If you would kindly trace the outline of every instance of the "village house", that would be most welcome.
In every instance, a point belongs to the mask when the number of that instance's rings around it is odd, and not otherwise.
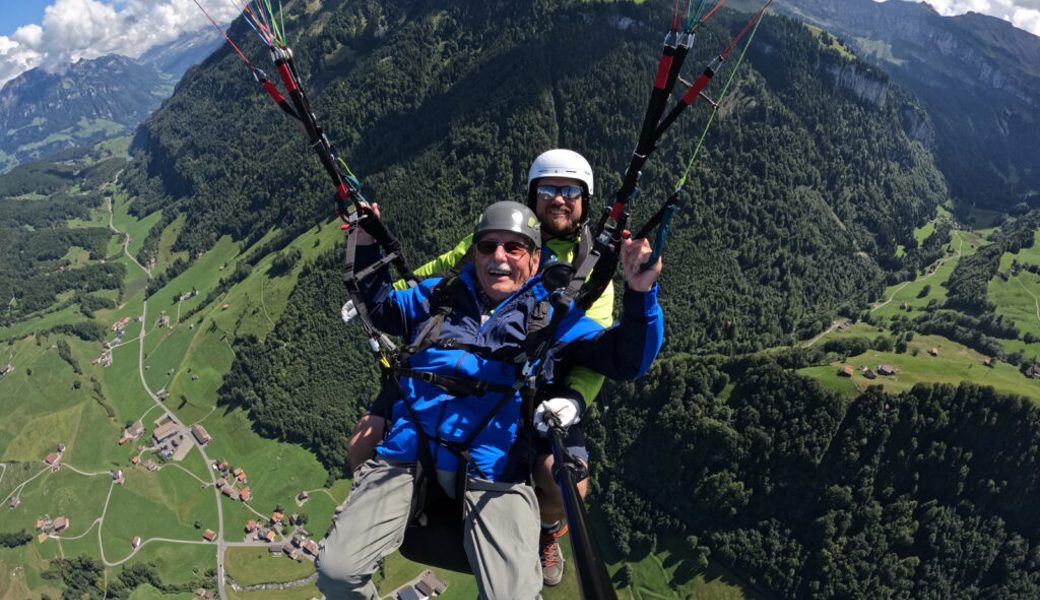
[[[135,465],[139,464],[141,460],[140,456],[136,455],[131,458],[131,462],[134,466]]]
[[[247,523],[244,530],[248,533],[253,533],[258,527],[258,523],[254,520],[250,519]]]
[[[290,558],[295,560],[299,560],[300,554],[300,550],[295,547],[290,541],[285,541],[281,546],[284,554]]]
[[[426,570],[420,577],[419,582],[415,585],[416,589],[427,596],[442,595],[447,588],[447,583],[442,580],[436,573],[431,570]]]
[[[301,547],[303,551],[313,557],[317,556],[319,549],[317,543],[312,540],[307,540]]]
[[[210,529],[206,529],[202,534],[204,538],[208,541],[214,541],[216,537],[216,533]]]
[[[52,452],[47,455],[44,460],[45,464],[46,464],[52,467],[52,469],[57,470],[60,466],[60,460],[61,456],[57,453]]]
[[[154,471],[158,470],[158,463],[150,459],[143,462],[144,466],[150,471]]]
[[[239,497],[241,501],[246,502],[250,500],[251,496],[251,492],[249,488],[245,487],[246,488],[241,489],[239,493]]]
[[[274,511],[271,516],[270,521],[273,524],[277,524],[281,521],[284,516],[282,512]]]
[[[200,445],[204,446],[209,443],[212,439],[204,427],[199,424],[196,424],[191,427],[191,432]]]
[[[131,426],[125,429],[124,434],[127,438],[136,440],[142,436],[144,432],[144,427],[141,421],[135,421]]]
[[[282,546],[277,543],[268,544],[268,550],[271,556],[282,556],[283,554]]]
[[[399,591],[396,596],[396,600],[428,600],[428,596],[422,594],[413,586],[407,586]]]
[[[221,489],[221,492],[230,498],[234,500],[239,500],[239,492],[231,486],[226,486]]]
[[[125,482],[123,471],[120,469],[116,469],[112,471],[112,478],[115,484],[121,485]]]
[[[219,490],[223,488],[227,485],[227,481],[223,478],[219,478],[216,482],[216,486]]]
[[[178,425],[175,421],[169,420],[158,425],[153,433],[153,441],[157,444],[159,444],[175,435],[180,430]]]
[[[301,491],[296,498],[298,503],[301,504],[308,500],[309,496],[308,492],[306,491]]]
[[[265,535],[264,538],[269,542],[274,542],[277,536],[276,535],[275,531],[271,530],[268,530]]]

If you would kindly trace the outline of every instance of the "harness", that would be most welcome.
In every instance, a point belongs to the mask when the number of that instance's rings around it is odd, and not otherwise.
[[[430,317],[411,343],[401,348],[382,366],[382,389],[403,404],[417,434],[417,457],[411,516],[413,522],[423,520],[425,509],[441,487],[435,481],[436,467],[431,448],[431,443],[451,453],[456,459],[454,495],[454,513],[461,518],[468,477],[471,471],[481,478],[489,479],[468,453],[472,444],[502,409],[521,392],[521,433],[531,436],[530,417],[533,412],[533,394],[524,391],[534,380],[518,376],[516,385],[510,386],[469,378],[451,376],[410,367],[410,358],[430,348],[460,350],[484,358],[511,364],[518,374],[522,373],[530,355],[530,340],[539,339],[550,323],[552,312],[547,299],[536,302],[527,320],[528,341],[518,347],[494,349],[441,336],[445,320],[451,312],[454,298],[466,287],[458,275],[441,280],[434,288],[429,299]],[[446,440],[425,428],[411,398],[405,394],[400,382],[401,377],[411,378],[435,386],[456,397],[480,396],[490,393],[497,394],[497,399],[463,440]]]

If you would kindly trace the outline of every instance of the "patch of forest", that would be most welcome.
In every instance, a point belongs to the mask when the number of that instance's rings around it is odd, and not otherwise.
[[[752,586],[771,595],[790,598],[819,597],[1032,597],[1040,594],[1040,519],[1030,500],[1040,491],[1040,411],[1024,398],[1003,396],[976,385],[917,387],[904,394],[890,395],[872,387],[851,402],[762,358],[728,361],[677,357],[659,362],[649,376],[637,383],[611,386],[609,407],[590,426],[598,503],[607,516],[616,546],[633,556],[653,549],[658,536],[677,529],[688,534],[692,552],[704,545],[713,558],[743,574]]]

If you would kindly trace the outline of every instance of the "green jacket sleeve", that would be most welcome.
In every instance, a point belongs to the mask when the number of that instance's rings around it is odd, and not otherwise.
[[[585,367],[578,366],[573,368],[565,379],[566,386],[581,395],[586,406],[590,406],[601,389],[604,379],[603,375]],[[596,302],[590,307],[586,314],[593,320],[606,328],[611,326],[613,321],[614,288],[612,282]]]
[[[461,240],[454,248],[423,265],[414,270],[414,274],[421,279],[433,275],[451,270],[456,264],[464,258],[469,249],[472,244],[472,233]],[[407,289],[407,283],[403,280],[399,280],[393,283],[394,289],[399,290]]]

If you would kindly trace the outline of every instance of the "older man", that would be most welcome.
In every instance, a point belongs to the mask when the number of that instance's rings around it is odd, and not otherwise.
[[[365,282],[362,292],[374,323],[385,331],[407,338],[416,352],[395,370],[400,396],[393,404],[390,430],[376,454],[355,473],[355,486],[318,558],[319,586],[328,598],[376,598],[376,590],[370,579],[380,559],[400,547],[411,512],[416,463],[423,453],[435,466],[436,478],[447,494],[463,499],[463,543],[482,598],[530,599],[537,597],[543,584],[537,550],[538,504],[527,483],[531,458],[519,440],[526,424],[521,414],[521,395],[514,389],[518,374],[508,355],[521,351],[538,311],[545,311],[549,294],[538,275],[541,241],[538,218],[528,207],[512,202],[499,202],[486,209],[474,233],[475,260],[452,280],[429,279],[411,290],[393,290],[387,271]],[[651,252],[647,241],[624,241],[621,257],[627,283],[620,325],[607,330],[573,307],[553,332],[553,343],[540,368],[544,378],[551,381],[555,367],[565,361],[589,367],[609,377],[628,380],[644,373],[660,350],[664,323],[655,293],[660,264],[641,269]],[[361,246],[357,258],[360,267],[378,260],[376,248]],[[578,413],[551,409],[567,426],[578,420]],[[359,233],[359,245],[371,242]]]
[[[542,244],[540,266],[558,261],[573,263],[578,260],[580,242],[590,215],[595,189],[592,167],[582,155],[570,149],[555,148],[541,153],[529,166],[527,181],[527,204],[539,219]],[[552,477],[553,458],[545,437],[538,439],[534,473],[535,491],[539,501],[541,532],[539,539],[539,553],[545,585],[559,585],[565,567],[558,539],[566,533],[562,496]],[[556,410],[584,412],[586,405],[592,403],[602,384],[603,376],[580,365],[569,371],[554,388],[550,406]],[[374,448],[385,436],[390,407],[381,396],[370,405],[368,413],[360,419],[349,441],[348,451],[351,468],[355,469],[374,455]],[[416,270],[418,276],[428,276],[457,269],[472,253],[473,236],[469,235],[448,252]],[[588,311],[588,316],[605,328],[613,323],[614,291],[609,285]],[[588,456],[582,424],[578,422],[567,431],[565,443],[570,454],[587,466]],[[587,491],[587,478],[577,484],[583,498]],[[398,282],[395,287],[405,289],[404,282]]]

